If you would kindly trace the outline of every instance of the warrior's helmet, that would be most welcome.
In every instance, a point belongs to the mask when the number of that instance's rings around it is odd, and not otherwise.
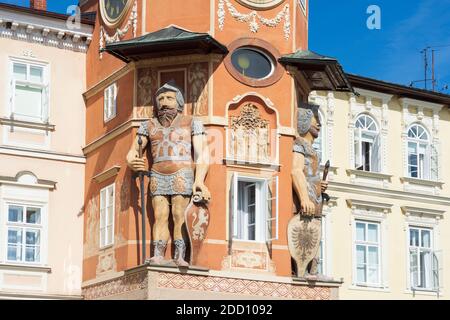
[[[158,97],[161,93],[170,92],[175,92],[176,94],[176,100],[178,104],[178,109],[177,107],[178,112],[183,112],[185,103],[183,95],[180,89],[172,82],[168,82],[158,89],[155,96]],[[158,99],[156,99],[156,106],[159,111],[160,106]]]
[[[315,117],[318,124],[319,123],[320,125],[319,111],[318,113],[319,107],[320,106],[312,104],[302,103],[299,106],[298,110],[297,127],[298,132],[300,135],[304,135],[310,130],[312,118]]]

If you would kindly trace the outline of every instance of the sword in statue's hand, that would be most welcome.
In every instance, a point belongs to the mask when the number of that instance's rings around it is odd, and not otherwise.
[[[327,180],[328,172],[329,174],[330,161],[328,160],[325,165],[323,175],[323,179],[321,180],[325,181]],[[322,198],[323,202],[328,202],[330,200],[330,196],[327,193],[323,192],[322,194]]]

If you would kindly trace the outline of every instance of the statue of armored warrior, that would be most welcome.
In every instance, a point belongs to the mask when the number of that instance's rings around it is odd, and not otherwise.
[[[206,201],[210,201],[210,193],[204,182],[209,166],[209,155],[206,140],[205,130],[201,121],[190,116],[182,115],[185,104],[182,93],[175,85],[165,84],[156,93],[156,115],[148,121],[142,123],[139,129],[134,143],[127,156],[127,161],[130,168],[135,171],[145,171],[145,157],[140,158],[138,152],[139,148],[138,135],[142,140],[142,149],[149,145],[152,158],[150,172],[150,193],[155,219],[152,231],[153,237],[154,254],[148,262],[155,264],[165,264],[164,255],[170,235],[168,225],[168,221],[170,210],[173,216],[174,228],[173,233],[175,249],[174,262],[180,266],[189,266],[185,260],[186,244],[182,235],[182,228],[185,221],[185,211],[193,194],[199,196]]]
[[[314,278],[317,279],[317,267],[321,236],[322,195],[327,189],[327,182],[322,180],[320,176],[320,160],[318,154],[312,147],[314,141],[319,135],[321,126],[318,114],[318,106],[306,104],[303,104],[298,110],[297,135],[293,149],[293,157],[292,176],[294,195],[294,210],[296,214],[290,221],[288,227],[288,240],[289,250],[296,263],[298,277]]]

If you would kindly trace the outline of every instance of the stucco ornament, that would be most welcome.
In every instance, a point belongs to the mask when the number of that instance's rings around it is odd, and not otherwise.
[[[191,90],[190,91],[191,100],[193,104],[193,108],[192,112],[194,116],[204,115],[205,111],[207,102],[207,69],[202,68],[201,64],[195,63],[197,64],[192,64],[190,68],[189,67],[188,79]]]
[[[249,23],[250,32],[257,33],[260,28],[260,24],[267,27],[277,27],[284,19],[284,24],[283,29],[284,33],[284,37],[287,41],[289,39],[291,31],[290,12],[290,8],[287,3],[283,8],[274,18],[270,19],[261,16],[258,12],[253,10],[249,13],[245,14],[238,11],[229,0],[219,0],[218,7],[218,18],[219,28],[221,31],[224,29],[226,12],[225,5],[229,13],[236,21]]]
[[[133,37],[136,37],[137,33],[137,24],[138,20],[137,5],[137,1],[135,1],[129,18],[125,26],[121,29],[118,27],[113,35],[109,35],[106,29],[101,25],[100,28],[100,36],[99,40],[100,54],[100,59],[103,57],[102,50],[105,46],[105,42],[107,44],[117,42],[119,41],[127,34],[131,27],[133,28]]]
[[[239,116],[231,117],[230,132],[230,137],[228,149],[231,157],[237,160],[257,162],[267,162],[269,159],[269,121],[262,118],[258,109],[253,103],[248,103],[243,106]]]

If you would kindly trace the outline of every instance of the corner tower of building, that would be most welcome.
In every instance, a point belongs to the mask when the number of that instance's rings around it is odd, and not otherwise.
[[[155,94],[162,85],[169,82],[181,89],[185,103],[184,113],[202,121],[206,129],[211,161],[205,183],[211,192],[212,199],[208,205],[210,215],[201,234],[202,246],[197,260],[186,272],[199,275],[194,281],[230,282],[229,288],[218,290],[223,297],[236,293],[244,297],[259,295],[273,297],[262,289],[274,286],[270,281],[278,278],[283,287],[282,297],[301,298],[309,294],[332,298],[336,291],[336,283],[312,289],[293,283],[291,261],[287,246],[286,228],[292,213],[291,167],[297,103],[306,100],[310,90],[351,90],[337,60],[307,51],[308,1],[281,0],[141,1],[88,0],[81,2],[83,13],[97,12],[92,44],[88,52],[86,105],[87,123],[85,154],[87,158],[86,171],[84,285],[86,297],[92,299],[108,296],[104,279],[122,282],[138,297],[151,299],[153,294],[136,288],[128,283],[155,277],[161,290],[156,290],[160,296],[180,294],[192,286],[178,268],[143,265],[141,247],[142,242],[140,186],[135,174],[127,167],[126,156],[141,123],[153,117],[155,108]],[[150,189],[146,192],[146,257],[153,256],[151,227],[154,221]],[[231,278],[246,279],[261,287],[261,292],[251,292],[244,288],[236,288]],[[177,278],[184,284],[172,292],[168,289]],[[207,287],[193,293],[201,296],[217,290]],[[173,258],[175,246],[169,244],[166,254],[167,259]],[[129,294],[121,289],[116,296]]]

